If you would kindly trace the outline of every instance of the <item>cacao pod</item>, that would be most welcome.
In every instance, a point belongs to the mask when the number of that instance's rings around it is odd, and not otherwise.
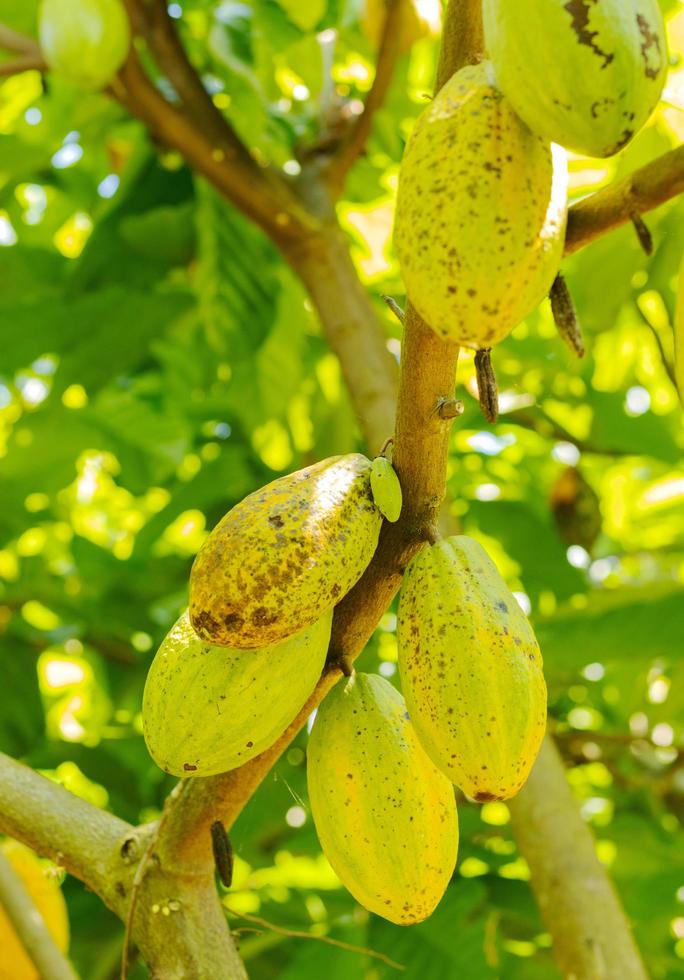
[[[309,796],[316,829],[324,854],[346,888],[364,907],[390,921],[406,926],[429,917],[442,897],[455,867],[458,843],[458,823],[453,787],[426,755],[409,720],[403,697],[382,677],[357,673],[337,684],[321,704],[309,739],[307,765]]]
[[[67,952],[69,941],[69,924],[66,904],[57,879],[49,874],[33,851],[16,841],[7,839],[0,845],[5,856],[22,882],[57,946],[63,953]],[[26,952],[7,914],[0,905],[0,980],[40,980],[38,972]]]
[[[194,629],[210,643],[241,648],[256,648],[275,643],[319,619],[325,611],[340,601],[362,574],[376,549],[382,518],[373,501],[370,485],[371,462],[359,453],[333,457],[279,479],[245,498],[220,521],[198,553],[190,577],[190,616]]]
[[[500,86],[523,121],[543,138],[578,152],[601,158],[619,152],[641,128],[659,100],[667,70],[667,55],[664,25],[657,0],[605,0],[590,2],[555,0],[484,0],[483,10],[486,46]]]
[[[324,667],[330,636],[333,611],[328,609],[318,621],[280,643],[257,650],[239,650],[209,645],[200,639],[192,628],[187,612],[181,616],[162,643],[149,669],[143,696],[143,732],[149,752],[161,769],[176,776],[208,776],[228,771],[245,763],[273,744],[293,720],[315,687]]]
[[[410,716],[425,750],[438,767],[470,797],[481,802],[512,797],[522,787],[537,755],[546,725],[546,692],[540,651],[530,624],[481,545],[466,536],[454,536],[423,549],[410,562],[403,582],[398,615],[398,637],[400,677]]]
[[[558,271],[563,248],[567,211],[567,166],[564,151],[545,142],[520,121],[509,102],[493,84],[490,65],[467,66],[454,74],[419,118],[405,150],[399,178],[394,237],[399,262],[408,296],[424,320],[438,335],[474,349],[488,348],[507,335],[546,295]]]
[[[38,23],[40,47],[49,67],[69,81],[88,89],[101,89],[109,84],[126,59],[130,42],[129,21],[121,0],[42,0]]]
[[[415,42],[427,37],[437,37],[441,29],[441,7],[440,0],[401,0],[402,10],[400,18],[400,31],[399,48],[401,52],[409,51]],[[377,47],[381,41],[388,4],[387,0],[365,0],[364,8],[360,23],[364,34],[373,45]]]
[[[373,498],[376,505],[385,519],[392,523],[396,522],[400,516],[403,502],[401,485],[392,464],[383,455],[373,459],[370,478]]]

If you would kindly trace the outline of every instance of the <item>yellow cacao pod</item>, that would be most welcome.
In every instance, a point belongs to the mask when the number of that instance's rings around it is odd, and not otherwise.
[[[250,760],[274,743],[296,716],[315,687],[324,667],[330,636],[333,610],[328,610],[318,621],[280,643],[257,650],[239,650],[209,645],[198,637],[192,628],[187,612],[182,615],[162,643],[149,670],[143,697],[143,731],[148,750],[161,769],[176,776],[208,776],[231,770]]]
[[[16,841],[7,839],[0,845],[4,854],[21,880],[57,946],[62,952],[67,953],[69,941],[69,925],[66,904],[57,879],[49,874],[33,851]],[[0,907],[0,980],[40,980],[39,975],[23,946],[4,910]]]
[[[204,544],[193,565],[190,581],[190,619],[199,635],[213,644],[243,648],[256,648],[275,643],[319,619],[325,611],[340,601],[362,574],[376,549],[382,518],[373,501],[370,486],[370,461],[359,453],[330,458],[275,481],[244,499],[221,520]]]
[[[509,102],[493,83],[490,65],[486,63],[463,68],[452,77],[418,119],[405,151],[399,178],[394,237],[399,262],[408,297],[426,322],[438,335],[474,349],[488,348],[503,338],[546,296],[558,271],[563,249],[567,211],[567,166],[563,150],[551,147],[520,121]]]
[[[546,691],[540,650],[529,622],[501,578],[493,562],[477,542],[465,536],[455,536],[426,547],[409,563],[403,583],[398,614],[399,670],[409,713],[423,746],[436,765],[471,798],[481,802],[508,798],[516,794],[525,782],[540,747],[546,724]]]
[[[129,21],[121,0],[42,0],[39,15],[39,37],[41,49],[49,67],[73,83],[88,89],[101,89],[109,84],[125,60],[130,42]]]
[[[440,0],[402,0],[402,11],[400,21],[400,36],[399,47],[402,52],[408,51],[416,41],[426,37],[438,37],[441,27],[441,7]],[[374,46],[379,45],[383,31],[388,4],[387,0],[366,0],[361,20],[361,26],[364,33]]]
[[[524,122],[542,137],[580,153],[601,157],[612,155],[625,146],[645,122],[660,98],[667,71],[667,52],[663,20],[657,0],[605,0],[590,2],[555,0],[484,0],[483,9],[486,44],[500,87]]]
[[[454,871],[458,844],[458,823],[453,787],[426,755],[409,720],[403,697],[382,677],[357,673],[336,685],[320,706],[309,740],[307,764],[308,789],[316,830],[325,855],[345,887],[365,908],[395,923],[406,925],[428,918],[439,902]]]

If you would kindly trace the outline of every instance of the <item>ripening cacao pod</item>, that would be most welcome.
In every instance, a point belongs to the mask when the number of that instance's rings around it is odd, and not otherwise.
[[[344,885],[365,908],[394,923],[406,925],[422,921],[432,913],[445,891],[455,867],[458,843],[458,823],[453,787],[427,757],[407,716],[405,701],[389,682],[376,675],[357,674],[338,683],[321,704],[310,736],[307,755],[308,788],[313,817],[323,852]]]
[[[381,513],[389,522],[394,523],[398,520],[401,514],[403,498],[401,486],[397,475],[390,461],[382,455],[373,459],[371,471],[371,489],[374,501]]]
[[[86,89],[102,89],[110,83],[126,59],[130,42],[129,20],[121,0],[42,0],[38,23],[40,46],[48,66],[66,79]]]
[[[358,453],[330,458],[279,479],[252,494],[233,508],[216,526],[196,557],[190,577],[190,619],[199,636],[216,645],[255,649],[277,642],[319,619],[325,611],[340,601],[362,574],[376,549],[382,518],[373,501],[370,485],[371,461]]]
[[[466,67],[455,73],[420,116],[407,145],[400,172],[394,233],[394,241],[408,297],[427,324],[440,336],[475,349],[488,348],[506,336],[546,296],[559,268],[563,248],[567,211],[567,166],[564,151],[550,146],[520,121],[512,106],[494,84],[489,63]]]
[[[524,122],[540,136],[577,152],[601,158],[619,152],[642,127],[660,98],[667,70],[667,52],[663,21],[657,0],[573,0],[484,0],[483,9],[486,47],[494,67],[498,84]]]
[[[470,797],[481,802],[512,797],[523,786],[538,752],[546,726],[546,691],[540,650],[530,624],[481,545],[466,536],[454,536],[425,547],[409,564],[403,582],[398,617],[399,666],[403,690],[412,722],[427,753],[439,768]]]
[[[66,904],[58,881],[43,865],[33,851],[15,840],[7,839],[0,846],[4,855],[19,878],[41,916],[56,945],[63,953],[67,952],[69,941],[69,924]],[[8,916],[0,904],[0,980],[40,980],[38,972],[26,952]]]
[[[293,720],[315,687],[324,667],[330,636],[333,611],[328,609],[318,621],[277,644],[257,650],[238,650],[206,644],[192,629],[187,612],[182,615],[162,643],[149,670],[143,696],[143,731],[148,750],[161,769],[176,776],[209,776],[228,771],[245,763],[273,744]]]

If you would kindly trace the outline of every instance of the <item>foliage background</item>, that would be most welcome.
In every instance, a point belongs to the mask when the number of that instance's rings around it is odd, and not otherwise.
[[[0,748],[133,823],[154,818],[173,783],[148,758],[141,735],[140,708],[145,675],[156,647],[186,602],[188,568],[209,527],[249,490],[321,457],[363,448],[341,377],[303,290],[268,240],[104,95],[80,93],[56,78],[27,73],[0,84],[0,668],[5,693],[0,703]],[[468,355],[459,367],[458,392],[467,407],[453,434],[449,487],[463,530],[483,541],[534,620],[545,656],[552,719],[584,817],[595,831],[599,856],[611,869],[653,977],[674,979],[684,972],[683,708],[684,704],[684,432],[671,374],[673,314],[682,248],[684,201],[675,201],[648,218],[657,247],[649,260],[629,228],[604,238],[564,264],[590,349],[584,362],[575,361],[556,336],[546,304],[494,352],[504,411],[494,429],[480,419]],[[433,919],[408,931],[391,926],[356,907],[321,857],[306,800],[304,734],[281,761],[241,817],[232,836],[238,859],[229,908],[386,952],[407,965],[405,976],[547,978],[557,975],[503,804],[461,805],[462,842],[457,875]],[[348,98],[360,97],[370,84],[374,50],[359,25],[359,1],[254,0],[242,3],[191,0],[170,6],[219,106],[252,149],[297,176],[296,147],[315,134],[324,79],[320,32],[336,28],[334,79]],[[437,45],[426,38],[401,59],[389,99],[377,118],[368,153],[353,170],[339,211],[359,269],[386,327],[388,348],[399,355],[399,332],[380,296],[404,297],[390,241],[393,201],[403,143],[432,86]],[[674,62],[663,104],[648,127],[616,161],[571,160],[573,196],[582,196],[676,145],[684,136],[684,7],[664,1]],[[394,971],[363,956],[274,934],[235,920],[251,977],[385,977]],[[63,883],[72,921],[72,956],[82,975],[97,980],[116,976],[123,927],[78,881]],[[359,665],[395,676],[395,616],[389,611]],[[34,0],[0,0],[0,22],[35,33]]]

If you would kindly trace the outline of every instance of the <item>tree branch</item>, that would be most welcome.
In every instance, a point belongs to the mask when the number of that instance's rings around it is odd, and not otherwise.
[[[38,54],[27,54],[19,58],[8,61],[0,62],[0,77],[7,77],[23,73],[32,70],[43,72],[47,70],[47,65],[39,52]]]
[[[194,170],[206,178],[229,200],[256,223],[281,247],[315,230],[316,222],[284,181],[271,170],[258,168],[245,149],[230,142],[220,146],[194,124],[189,116],[167,102],[145,73],[132,47],[128,58],[112,88],[113,93],[165,144],[177,150]]]
[[[401,52],[401,22],[408,5],[408,0],[386,0],[386,13],[376,63],[374,80],[365,100],[364,108],[351,127],[346,137],[339,146],[327,172],[327,179],[336,194],[340,192],[347,174],[363,151],[371,132],[375,114],[383,105],[393,77],[396,62]]]
[[[42,916],[4,852],[0,848],[0,905],[7,915],[26,953],[43,980],[78,980],[77,975],[66,957],[57,946]]]
[[[35,55],[40,53],[38,43],[32,38],[16,31],[3,24],[0,24],[0,48],[22,54]]]
[[[233,153],[244,165],[252,166],[257,180],[261,179],[259,167],[250,155],[229,123],[214,104],[186,53],[164,0],[124,0],[134,31],[146,39],[155,61],[170,81],[196,126],[220,149],[229,156]]]
[[[49,858],[78,878],[110,904],[114,899],[114,883],[111,879],[109,860],[121,841],[134,833],[134,828],[124,821],[78,798],[59,785],[38,774],[31,769],[0,753],[0,830],[25,843],[38,853]]]
[[[541,912],[554,941],[554,954],[565,976],[581,977],[585,980],[646,980],[647,976],[620,904],[606,871],[597,858],[592,834],[580,817],[564,772],[563,764],[551,738],[547,737],[527,783],[519,795],[508,803],[517,842],[530,867],[532,884]]]
[[[603,235],[632,220],[634,214],[643,214],[659,206],[684,191],[684,146],[680,146],[651,162],[628,176],[585,198],[570,208],[565,248],[565,255],[571,254]]]

